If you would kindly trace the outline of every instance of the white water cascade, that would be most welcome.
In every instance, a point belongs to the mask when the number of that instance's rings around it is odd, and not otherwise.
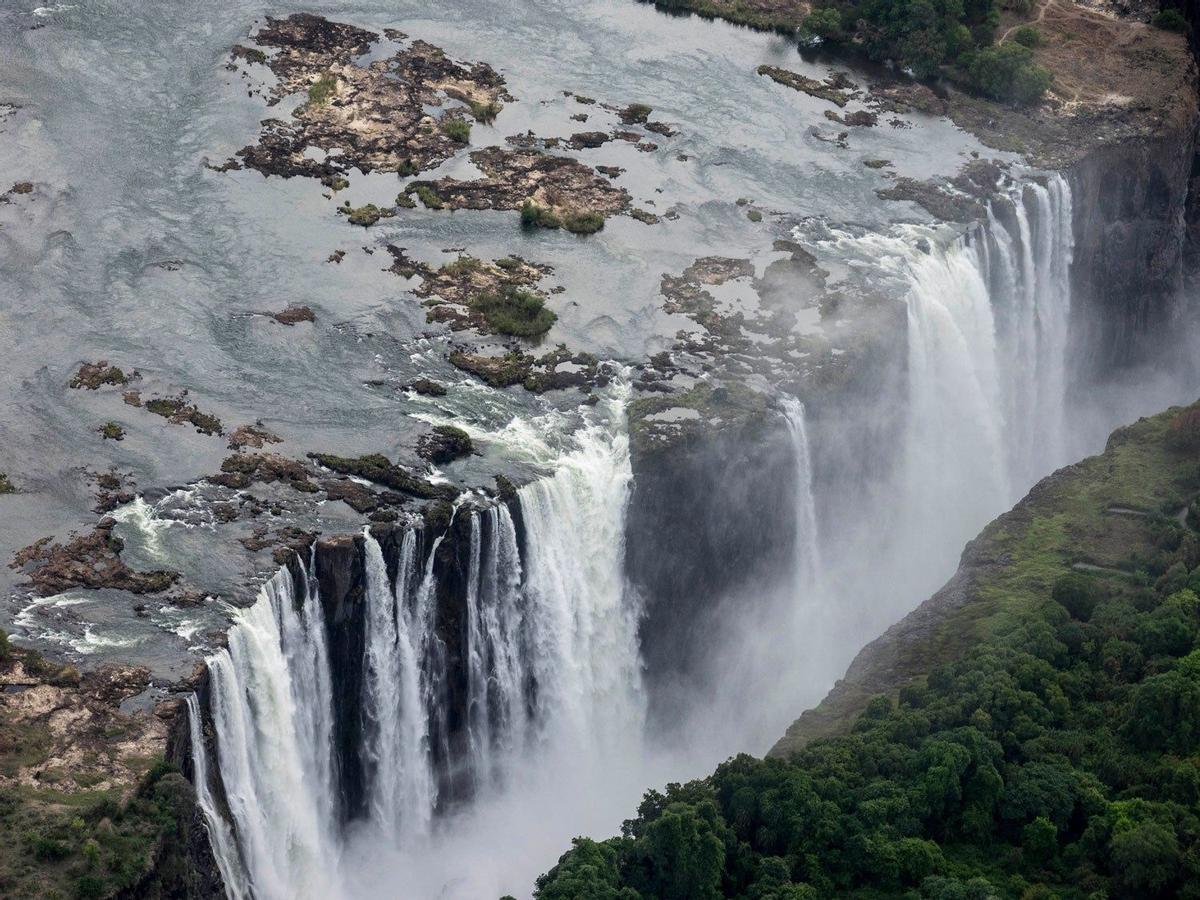
[[[903,481],[913,496],[908,508],[937,547],[957,547],[997,514],[1014,503],[1036,479],[1069,462],[1077,449],[1069,447],[1066,403],[1072,240],[1070,190],[1065,180],[1055,175],[1046,185],[1028,184],[1011,198],[1012,217],[1002,218],[995,203],[989,208],[987,225],[929,253],[909,247],[901,258],[908,272],[909,394],[907,453]]]
[[[890,580],[913,588],[881,610],[885,624],[936,589],[952,573],[960,548],[992,518],[1015,503],[1036,480],[1088,451],[1076,441],[1066,398],[1071,351],[1068,328],[1071,311],[1070,269],[1073,255],[1072,206],[1069,184],[1056,174],[1043,184],[1031,181],[989,204],[986,219],[947,241],[944,226],[898,226],[888,233],[836,234],[824,249],[869,272],[880,272],[905,292],[908,342],[905,423],[893,483],[878,500],[883,520],[862,537],[878,553],[891,549]],[[878,548],[881,532],[888,547]]]
[[[788,397],[781,401],[789,434],[795,469],[795,525],[796,533],[794,559],[796,588],[798,593],[803,593],[813,588],[820,576],[821,570],[818,524],[813,488],[813,476],[804,405],[798,400]]]
[[[471,501],[458,506],[448,532],[433,538],[424,553],[416,530],[402,533],[392,580],[384,550],[368,530],[363,535],[362,747],[339,750],[361,755],[367,794],[365,816],[341,826],[329,636],[315,579],[282,570],[266,584],[255,605],[237,614],[227,648],[209,658],[216,767],[228,803],[228,821],[213,800],[199,704],[191,700],[193,757],[212,846],[232,900],[396,896],[386,884],[365,879],[362,844],[386,853],[437,853],[439,785],[466,773],[476,803],[502,795],[518,766],[569,760],[581,751],[604,764],[606,745],[619,754],[642,729],[644,713],[637,642],[638,605],[624,581],[624,523],[631,476],[623,416],[610,416],[610,424],[588,423],[553,461],[552,474],[519,490],[514,506]],[[448,601],[463,604],[466,736],[452,734],[447,637],[439,632],[437,550],[463,516],[470,516],[465,595]]]

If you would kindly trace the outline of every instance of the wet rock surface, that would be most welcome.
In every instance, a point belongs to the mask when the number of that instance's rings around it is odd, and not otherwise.
[[[411,183],[405,190],[416,195],[429,207],[426,196],[432,196],[438,209],[518,210],[530,200],[563,219],[581,212],[607,217],[623,212],[631,201],[628,192],[614,185],[590,166],[568,157],[556,156],[534,150],[515,150],[493,147],[472,152],[469,160],[485,174],[482,179],[463,181],[448,177],[434,181]],[[422,189],[430,193],[423,196]]]
[[[458,63],[431,44],[416,39],[389,58],[362,65],[354,62],[380,41],[376,33],[308,14],[296,14],[284,19],[269,18],[255,36],[263,59],[240,47],[234,50],[235,59],[266,65],[277,77],[269,102],[276,103],[293,94],[306,93],[307,99],[288,120],[268,119],[258,143],[239,151],[239,160],[226,163],[224,168],[250,167],[268,175],[317,177],[330,185],[354,169],[412,174],[437,165],[457,153],[463,141],[456,137],[472,118],[494,118],[502,102],[509,99],[502,77],[485,63]],[[457,101],[435,116],[429,110],[447,106],[447,101]],[[321,160],[312,158],[311,150],[320,151]]]
[[[124,546],[122,540],[113,534],[115,520],[104,518],[88,533],[79,535],[64,543],[53,542],[51,538],[44,538],[20,551],[9,566],[25,573],[36,594],[46,596],[74,588],[112,588],[138,594],[159,594],[171,588],[179,577],[177,573],[160,570],[148,571],[134,571],[120,558]]]

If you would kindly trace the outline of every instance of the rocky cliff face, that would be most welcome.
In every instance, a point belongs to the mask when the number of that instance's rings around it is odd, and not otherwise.
[[[1187,312],[1182,294],[1186,261],[1194,256],[1197,213],[1191,175],[1196,162],[1196,130],[1199,119],[1194,89],[1191,96],[1174,99],[1165,115],[1162,132],[1146,139],[1104,146],[1084,158],[1069,171],[1075,211],[1075,253],[1073,271],[1073,328],[1080,352],[1077,375],[1083,383],[1093,383],[1110,376],[1113,370],[1150,361],[1171,351]]]

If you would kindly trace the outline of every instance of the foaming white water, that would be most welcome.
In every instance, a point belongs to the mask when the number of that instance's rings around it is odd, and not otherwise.
[[[804,405],[798,400],[788,397],[781,401],[792,447],[792,452],[795,468],[795,524],[796,532],[795,561],[795,582],[797,592],[802,594],[812,590],[818,581],[821,571],[818,524],[813,488],[812,460],[808,439]]]
[[[437,796],[429,744],[428,720],[422,700],[418,629],[406,598],[412,597],[417,563],[415,534],[410,531],[403,535],[395,588],[389,583],[386,566],[379,543],[364,529],[366,588],[366,632],[364,717],[366,721],[368,774],[372,781],[370,809],[375,826],[390,838],[427,834]]]
[[[524,536],[506,505],[459,506],[454,517],[470,516],[465,596],[452,598],[464,617],[465,709],[455,709],[449,657],[435,559],[448,531],[422,552],[415,531],[401,536],[394,581],[383,550],[369,531],[364,533],[362,746],[338,751],[360,754],[366,785],[365,818],[340,826],[329,653],[320,598],[309,577],[297,591],[286,569],[269,582],[254,606],[238,614],[226,649],[210,658],[217,767],[229,798],[230,824],[211,801],[202,804],[222,867],[234,872],[229,896],[262,898],[391,897],[402,875],[407,896],[474,897],[483,892],[523,892],[545,865],[546,853],[580,830],[613,829],[646,782],[640,754],[644,711],[637,643],[638,604],[624,582],[624,521],[631,476],[621,387],[557,454],[536,430],[510,429],[507,434],[552,468],[548,477],[520,489],[515,502]],[[461,791],[465,776],[473,790],[469,805],[443,803],[440,783]],[[534,814],[518,831],[496,828],[496,819]],[[193,729],[194,756],[203,759],[201,734]],[[623,791],[611,784],[634,771]],[[467,833],[476,837],[468,850],[461,841]],[[466,741],[454,729],[465,720]]]
[[[333,896],[340,847],[334,833],[335,819],[330,739],[332,707],[326,649],[319,605],[311,589],[296,597],[291,574],[284,569],[265,585],[257,603],[241,612],[229,632],[228,647],[208,659],[218,765],[251,896],[262,898]],[[226,854],[222,867],[238,865],[215,841],[213,851]],[[210,835],[221,830],[219,823],[209,819]]]

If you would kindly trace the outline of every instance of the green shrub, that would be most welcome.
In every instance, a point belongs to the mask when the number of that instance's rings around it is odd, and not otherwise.
[[[411,191],[415,193],[417,197],[426,208],[437,210],[444,208],[444,204],[441,198],[430,185],[423,183],[418,183],[410,186]]]
[[[457,118],[450,118],[442,121],[441,125],[441,129],[443,133],[454,141],[461,144],[466,144],[470,141],[471,126],[467,121]]]
[[[75,889],[76,897],[80,900],[98,900],[108,895],[108,886],[104,879],[93,875],[85,875],[79,878]]]
[[[502,108],[501,104],[494,102],[484,103],[474,100],[468,102],[469,107],[472,115],[475,120],[481,123],[487,124],[493,122]]]
[[[310,103],[317,106],[324,106],[335,93],[337,88],[337,78],[331,74],[324,74],[308,88],[308,98]]]
[[[348,220],[351,224],[363,227],[369,227],[377,223],[381,217],[382,211],[374,204],[365,204],[367,205],[352,209],[347,214]]]
[[[1187,20],[1180,10],[1175,8],[1163,9],[1152,18],[1151,24],[1161,29],[1179,33],[1187,33],[1189,26]]]
[[[70,847],[65,841],[41,835],[34,838],[31,848],[35,858],[40,861],[55,861],[63,859],[70,855],[72,851]]]
[[[454,260],[446,263],[440,267],[439,272],[454,277],[458,277],[479,271],[482,266],[481,261],[477,258],[467,255],[461,255]]]
[[[580,234],[592,234],[604,228],[604,217],[598,213],[587,211],[575,211],[565,215],[562,220],[562,227],[573,233]]]
[[[1083,574],[1071,573],[1059,578],[1052,587],[1052,598],[1066,609],[1073,618],[1086,622],[1090,619],[1099,599],[1099,591],[1094,581]]]
[[[830,42],[837,42],[844,38],[841,13],[834,7],[825,7],[813,10],[805,19],[801,29],[808,35]]]
[[[558,318],[551,310],[545,308],[543,297],[531,291],[508,285],[498,292],[490,292],[477,296],[470,305],[480,312],[491,329],[502,334],[523,337],[533,337],[546,333]]]
[[[1040,31],[1036,26],[1029,25],[1025,25],[1016,29],[1012,35],[1012,39],[1019,44],[1027,48],[1032,49],[1041,45],[1042,39]]]
[[[1053,78],[1047,70],[1033,63],[1031,51],[1020,44],[1010,42],[999,46],[989,47],[964,54],[961,62],[969,85],[979,92],[996,99],[1020,105],[1028,105],[1038,101],[1051,84]]]
[[[526,199],[520,209],[521,225],[525,228],[541,227],[546,228],[561,228],[562,222],[552,211],[530,199]]]

